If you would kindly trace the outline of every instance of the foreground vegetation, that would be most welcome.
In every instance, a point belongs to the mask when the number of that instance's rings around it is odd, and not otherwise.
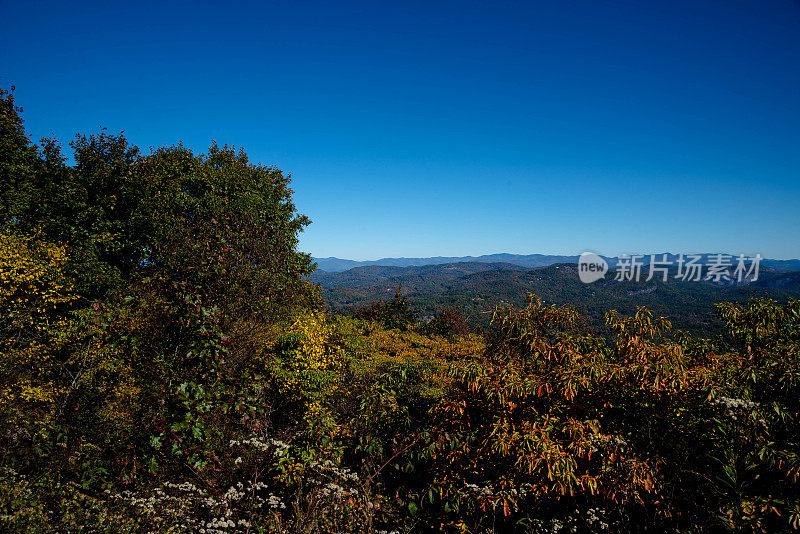
[[[470,334],[458,312],[448,311],[429,324],[417,324],[401,296],[345,316],[325,312],[317,290],[306,282],[311,258],[296,251],[298,233],[308,221],[294,210],[288,178],[281,171],[249,163],[244,153],[214,145],[205,156],[176,145],[143,155],[122,137],[102,134],[74,139],[74,165],[67,165],[56,142],[29,143],[11,95],[1,94],[0,151],[0,525],[2,530],[24,532],[709,532],[775,532],[800,529],[800,302],[755,301],[717,306],[726,334],[714,340],[686,336],[643,308],[630,315],[607,314],[603,334],[588,333],[585,318],[569,306],[549,306],[534,298],[524,308],[498,308],[486,335]]]

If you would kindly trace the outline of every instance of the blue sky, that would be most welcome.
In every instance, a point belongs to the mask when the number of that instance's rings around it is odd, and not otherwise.
[[[369,259],[391,256],[474,255],[499,252],[577,254],[586,249],[610,255],[622,253],[721,251],[790,259],[800,257],[800,8],[798,1],[464,2],[308,2],[206,3],[48,2],[1,0],[0,87],[14,86],[30,136],[54,135],[67,142],[75,132],[121,131],[142,148],[178,142],[204,152],[212,140],[244,147],[252,159],[292,172],[297,207],[314,221],[301,238],[301,248],[315,256]]]

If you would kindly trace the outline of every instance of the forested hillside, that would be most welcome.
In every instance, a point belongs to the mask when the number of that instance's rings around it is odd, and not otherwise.
[[[471,327],[481,330],[488,327],[493,307],[506,305],[525,306],[529,294],[537,294],[548,303],[574,306],[589,318],[593,327],[603,329],[604,314],[612,310],[634,314],[638,306],[646,306],[655,313],[669,318],[674,327],[697,334],[714,335],[721,333],[723,325],[714,310],[714,304],[721,301],[742,302],[750,298],[770,298],[784,303],[788,298],[800,298],[800,272],[776,270],[762,266],[758,281],[741,285],[717,284],[708,281],[686,282],[670,279],[665,283],[657,277],[648,282],[645,275],[640,281],[615,281],[613,274],[592,284],[581,283],[576,263],[555,265],[537,269],[529,269],[512,264],[472,263],[458,263],[417,267],[360,267],[341,272],[315,272],[308,277],[311,282],[321,284],[323,297],[333,310],[349,312],[377,300],[391,299],[398,290],[407,299],[411,311],[420,319],[433,317],[449,308],[456,308],[467,317]]]
[[[321,270],[331,272],[339,272],[355,268],[372,266],[379,267],[418,267],[456,263],[474,263],[507,264],[530,268],[547,266],[559,263],[573,263],[578,260],[578,256],[568,256],[533,254],[528,255],[510,254],[501,253],[478,256],[411,258],[386,258],[370,261],[358,261],[335,258],[313,258]]]
[[[122,135],[75,136],[67,156],[55,140],[29,141],[12,94],[2,91],[0,103],[0,531],[9,532],[371,533],[376,532],[783,532],[800,530],[800,302],[790,298],[741,300],[733,287],[707,297],[737,298],[714,306],[720,335],[710,338],[676,332],[659,307],[675,301],[689,314],[701,296],[660,286],[644,297],[656,312],[634,305],[614,283],[579,287],[567,282],[567,265],[531,270],[494,264],[445,266],[435,281],[424,271],[402,280],[403,287],[425,288],[448,304],[429,323],[419,323],[404,295],[395,293],[396,271],[363,270],[363,276],[389,298],[377,303],[375,293],[360,294],[347,315],[328,310],[312,281],[311,258],[298,250],[298,234],[310,221],[296,210],[287,173],[249,161],[244,151],[214,144],[202,155],[179,144],[142,152]],[[484,334],[470,333],[460,308],[478,297],[493,310]],[[786,274],[765,279],[765,288],[786,291],[796,282]],[[587,301],[586,290],[619,311],[600,312]],[[341,273],[340,287],[357,292],[353,274]]]

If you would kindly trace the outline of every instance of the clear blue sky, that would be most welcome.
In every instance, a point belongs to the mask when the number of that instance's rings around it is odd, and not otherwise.
[[[800,257],[800,2],[789,0],[517,2],[271,2],[243,3],[49,2],[0,0],[0,87],[14,86],[32,138],[52,134],[67,142],[75,132],[121,131],[142,148],[182,142],[204,152],[212,139],[244,147],[252,159],[293,173],[296,205],[314,221],[301,238],[301,248],[315,256],[369,259],[390,256],[472,255],[501,252],[575,254],[587,249],[603,253],[726,251],[780,258]]]

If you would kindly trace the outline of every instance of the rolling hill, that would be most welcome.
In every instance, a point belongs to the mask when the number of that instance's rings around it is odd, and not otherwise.
[[[326,302],[334,310],[345,311],[366,305],[374,301],[392,298],[399,289],[408,300],[414,313],[422,320],[434,316],[447,307],[456,307],[466,314],[474,327],[486,326],[493,307],[507,305],[523,306],[532,292],[549,303],[575,305],[597,325],[601,324],[603,314],[612,308],[624,313],[634,313],[637,306],[646,306],[657,314],[669,317],[677,328],[696,331],[714,331],[717,326],[712,304],[721,301],[739,301],[758,296],[765,296],[781,300],[800,297],[800,272],[762,268],[758,282],[745,285],[718,285],[707,282],[659,281],[615,281],[611,275],[590,285],[579,281],[576,263],[564,263],[538,268],[527,268],[507,263],[457,262],[415,267],[367,266],[334,273],[317,271],[309,279],[321,285]]]

